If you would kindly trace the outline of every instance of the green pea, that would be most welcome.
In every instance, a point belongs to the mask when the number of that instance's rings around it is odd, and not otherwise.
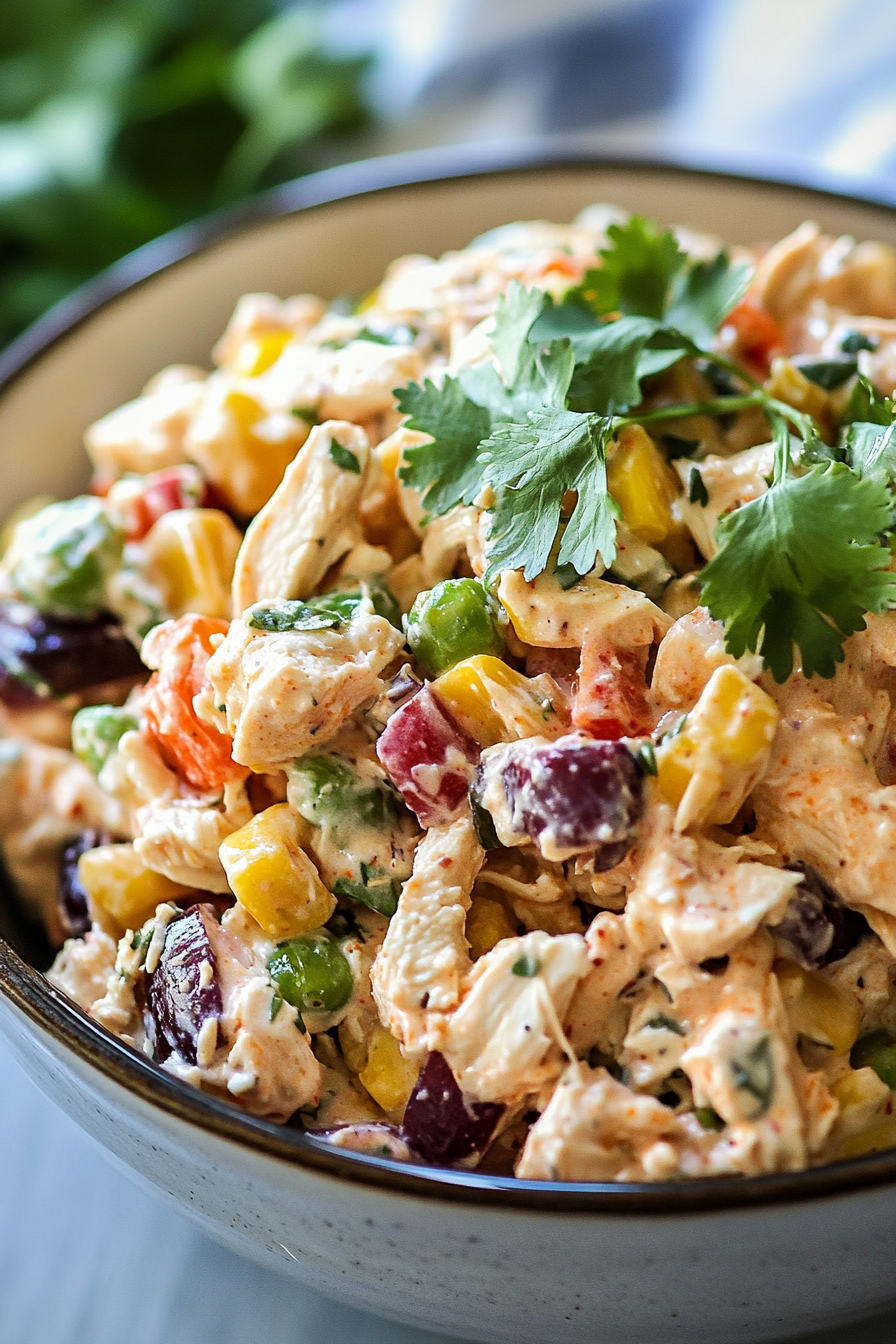
[[[18,525],[14,542],[16,560],[12,575],[13,582],[21,596],[45,613],[62,617],[84,617],[94,615],[104,606],[106,579],[120,563],[124,536],[110,518],[101,501],[93,496],[84,496],[51,505]]]
[[[77,712],[72,723],[72,748],[75,755],[97,775],[117,746],[124,732],[138,729],[139,724],[135,715],[127,709],[110,705],[89,706]]]
[[[871,1067],[886,1085],[896,1091],[896,1036],[884,1027],[861,1036],[852,1048],[850,1062],[854,1068]]]
[[[268,969],[280,996],[301,1012],[333,1012],[344,1006],[353,993],[354,981],[350,965],[338,944],[327,931],[323,929],[280,943],[268,963]]]
[[[424,670],[433,676],[446,671],[465,659],[482,654],[501,655],[505,648],[505,641],[498,622],[496,606],[481,583],[474,579],[464,578],[443,581],[430,590],[419,595],[408,616],[407,635],[411,648]]]

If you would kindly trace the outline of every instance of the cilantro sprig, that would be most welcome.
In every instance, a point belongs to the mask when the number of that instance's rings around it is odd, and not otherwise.
[[[815,466],[806,476],[781,479],[768,492],[724,518],[716,531],[721,548],[702,572],[703,600],[713,615],[726,622],[726,647],[735,657],[758,648],[777,682],[786,681],[793,669],[793,646],[799,647],[804,675],[833,676],[845,637],[864,627],[865,612],[878,611],[896,598],[896,576],[885,569],[890,554],[878,541],[893,515],[887,488],[874,478],[860,479],[843,464],[833,463],[826,467]]]
[[[607,487],[607,453],[622,427],[761,408],[768,421],[775,450],[770,490],[721,521],[716,532],[719,550],[700,575],[705,605],[726,624],[726,647],[736,655],[756,649],[779,682],[791,675],[796,644],[805,674],[832,675],[846,637],[864,626],[864,614],[896,601],[896,575],[889,572],[890,551],[884,539],[896,515],[896,433],[892,405],[859,377],[842,418],[846,426],[837,445],[824,444],[811,417],[770,396],[752,377],[712,348],[717,329],[750,284],[751,267],[721,254],[711,261],[694,261],[681,251],[672,233],[637,217],[610,227],[601,263],[558,303],[545,293],[512,282],[497,311],[491,341],[494,361],[459,370],[456,376],[396,390],[399,408],[430,441],[406,450],[399,478],[421,492],[424,507],[435,516],[478,500],[488,507],[486,582],[503,569],[519,569],[531,580],[552,564],[561,572],[588,573],[599,559],[609,569],[616,558],[616,520],[621,514]],[[640,411],[643,381],[684,358],[699,359],[718,371],[719,396]]]

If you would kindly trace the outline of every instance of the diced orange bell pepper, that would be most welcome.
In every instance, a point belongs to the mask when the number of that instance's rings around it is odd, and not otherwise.
[[[193,697],[203,689],[208,661],[214,650],[210,639],[214,634],[227,635],[228,621],[190,614],[172,623],[156,645],[160,667],[147,684],[143,694],[142,709],[148,732],[157,744],[166,763],[193,786],[204,791],[218,791],[227,781],[245,778],[249,771],[232,760],[232,739],[199,719],[193,706]]]

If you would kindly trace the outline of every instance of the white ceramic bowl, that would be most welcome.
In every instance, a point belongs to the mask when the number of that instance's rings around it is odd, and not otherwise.
[[[281,1129],[181,1085],[88,1020],[31,967],[40,955],[8,899],[0,915],[0,1027],[33,1080],[139,1180],[231,1248],[303,1278],[321,1291],[406,1322],[506,1344],[665,1344],[677,1337],[698,1344],[778,1338],[882,1310],[896,1300],[896,1153],[877,1155],[818,1170],[771,1177],[644,1186],[560,1186],[417,1168],[330,1150],[294,1130]],[[237,297],[245,291],[345,293],[367,290],[395,255],[460,247],[485,229],[520,218],[569,219],[590,202],[607,201],[744,242],[779,237],[808,216],[830,231],[896,242],[896,211],[805,189],[658,165],[558,161],[523,153],[499,170],[481,161],[474,171],[444,155],[406,158],[333,171],[280,190],[243,215],[181,232],[136,254],[45,320],[0,360],[0,433],[5,511],[32,493],[75,493],[87,478],[79,438],[88,422],[133,395],[157,368],[172,361],[204,362]]]

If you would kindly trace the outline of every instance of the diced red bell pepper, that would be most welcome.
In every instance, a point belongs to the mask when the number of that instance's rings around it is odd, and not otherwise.
[[[737,353],[764,374],[768,372],[771,360],[776,355],[785,353],[785,335],[783,329],[776,319],[763,308],[755,298],[747,294],[727,316],[722,326],[731,326],[737,334]]]
[[[185,464],[158,471],[145,477],[140,492],[126,498],[122,505],[125,516],[125,526],[130,540],[141,540],[161,516],[169,512],[186,508],[223,508],[221,494],[194,465]]]
[[[575,726],[593,737],[603,740],[617,740],[623,737],[635,737],[650,734],[653,726],[647,698],[646,670],[646,650],[629,650],[617,648],[601,634],[587,636],[582,649],[577,688],[572,718]]]

